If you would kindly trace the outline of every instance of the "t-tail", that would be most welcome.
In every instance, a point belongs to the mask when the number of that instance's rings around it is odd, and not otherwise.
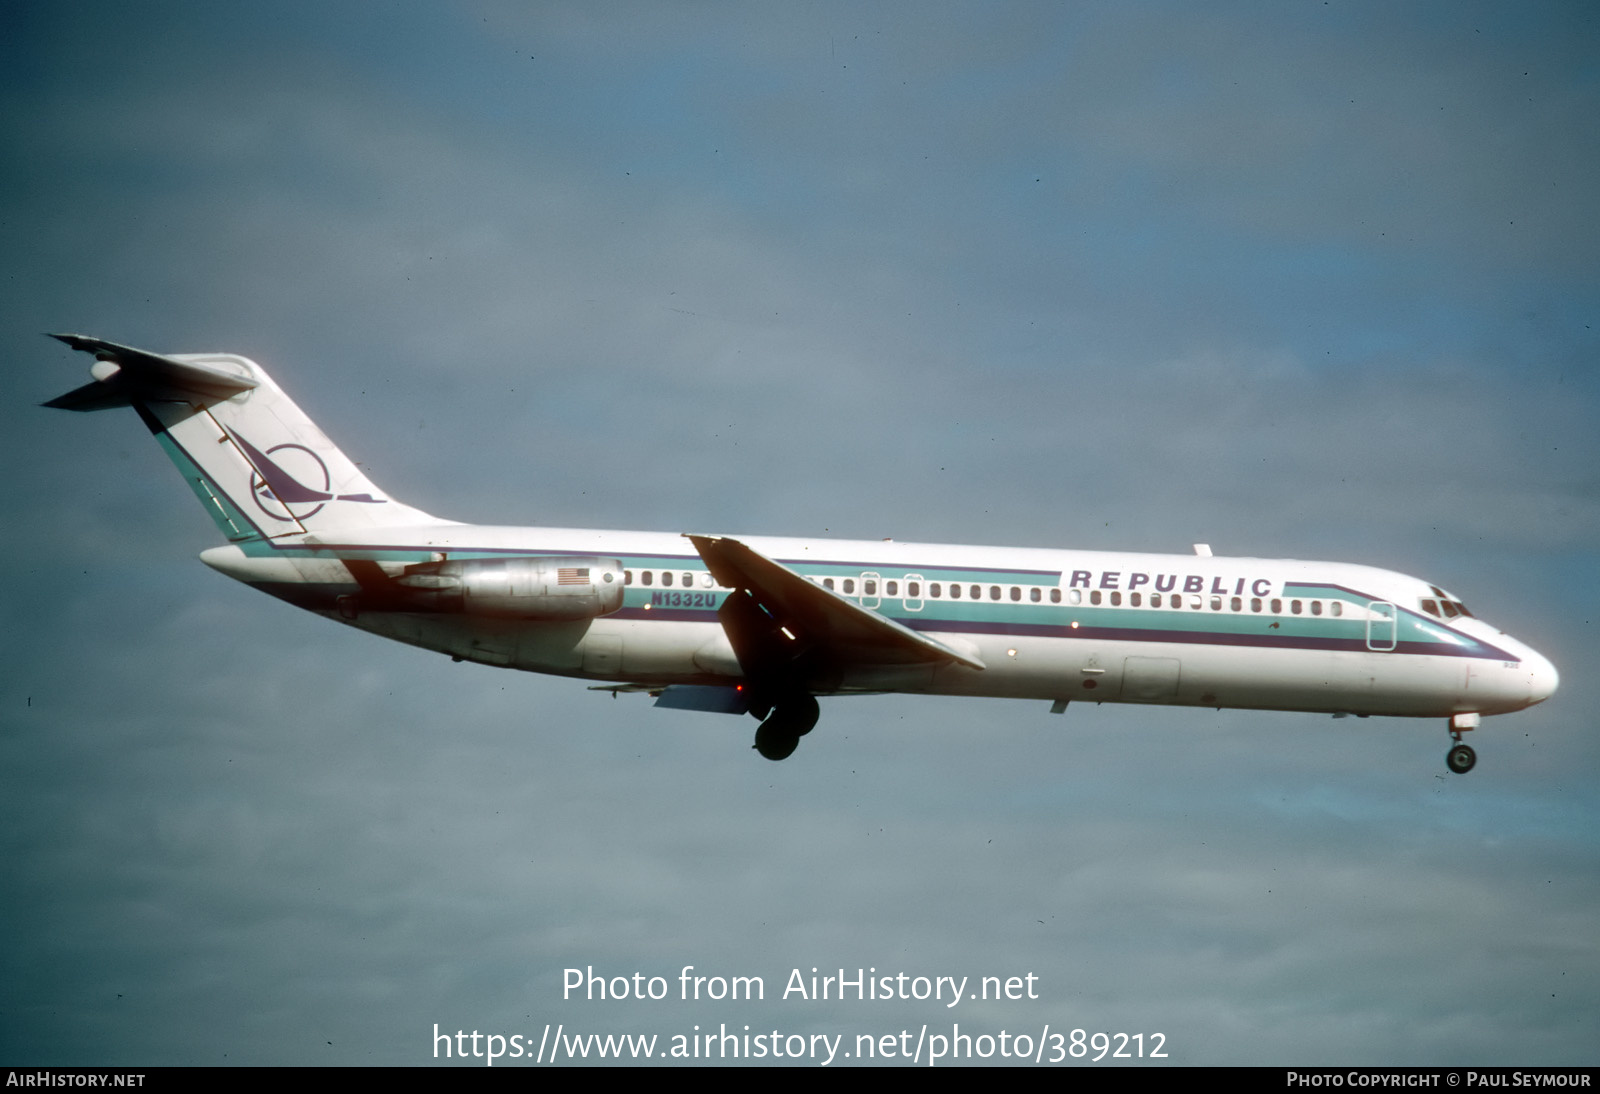
[[[223,534],[237,545],[334,531],[447,523],[390,498],[364,475],[252,360],[229,354],[161,355],[79,335],[55,334],[62,343],[95,356],[91,382],[42,405],[68,410],[87,411],[133,406],[180,471]]]

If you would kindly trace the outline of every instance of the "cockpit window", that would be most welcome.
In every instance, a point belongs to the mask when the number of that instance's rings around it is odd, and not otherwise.
[[[1464,604],[1436,586],[1429,586],[1439,599],[1423,598],[1419,601],[1422,610],[1436,618],[1453,619],[1459,616],[1472,618],[1472,614]]]

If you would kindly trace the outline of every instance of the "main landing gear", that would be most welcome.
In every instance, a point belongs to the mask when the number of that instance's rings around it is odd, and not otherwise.
[[[803,694],[777,704],[757,730],[753,747],[766,759],[776,761],[785,759],[796,750],[800,737],[810,732],[819,718],[820,710],[816,698],[808,694]]]
[[[1453,715],[1449,722],[1449,731],[1454,744],[1447,753],[1447,765],[1452,772],[1464,775],[1476,765],[1476,754],[1472,747],[1462,742],[1461,732],[1476,728],[1479,723],[1479,716],[1476,712]]]

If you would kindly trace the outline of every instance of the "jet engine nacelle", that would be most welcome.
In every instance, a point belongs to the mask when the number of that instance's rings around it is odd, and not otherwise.
[[[405,602],[420,611],[456,612],[486,617],[557,621],[590,619],[616,612],[623,604],[624,572],[619,559],[590,556],[537,556],[441,561],[409,566],[395,582]]]

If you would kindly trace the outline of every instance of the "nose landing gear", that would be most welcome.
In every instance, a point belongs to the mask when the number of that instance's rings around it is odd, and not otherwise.
[[[1479,723],[1479,715],[1474,712],[1454,715],[1449,722],[1449,731],[1454,744],[1447,753],[1447,765],[1452,772],[1464,775],[1476,765],[1476,754],[1472,747],[1462,742],[1461,732],[1476,728]]]

